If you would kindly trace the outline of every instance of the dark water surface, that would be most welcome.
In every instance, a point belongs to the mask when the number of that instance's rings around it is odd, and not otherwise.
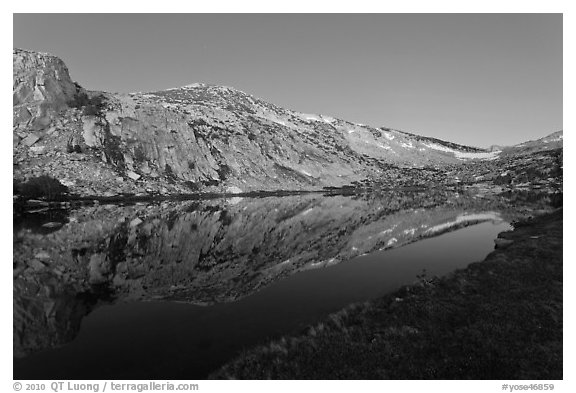
[[[440,276],[484,258],[493,248],[497,233],[509,229],[517,211],[528,212],[546,208],[547,198],[524,201],[515,196],[513,209],[509,198],[442,191],[430,191],[364,196],[331,196],[311,195],[184,202],[143,203],[129,206],[92,206],[57,212],[29,212],[14,218],[14,379],[201,379],[244,350],[286,334],[297,334],[351,303],[369,300],[416,281],[424,273],[427,277]]]
[[[70,343],[61,348],[43,352],[15,362],[14,375],[18,378],[100,379],[113,375],[115,379],[193,379],[202,378],[242,349],[289,332],[296,332],[353,302],[368,300],[415,281],[424,269],[429,276],[442,275],[475,261],[482,260],[494,247],[493,240],[499,232],[511,228],[507,223],[486,222],[405,246],[401,248],[376,252],[333,266],[300,272],[238,301],[210,306],[198,306],[174,302],[160,301],[122,303],[100,307],[84,318],[79,335]]]

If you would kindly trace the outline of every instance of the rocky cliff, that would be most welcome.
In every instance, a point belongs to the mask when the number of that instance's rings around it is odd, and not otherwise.
[[[454,180],[443,176],[443,167],[471,161],[497,160],[501,152],[468,147],[383,127],[375,128],[321,115],[305,114],[281,108],[233,88],[200,84],[154,92],[123,94],[85,91],[70,79],[67,68],[61,60],[53,56],[15,49],[14,54],[14,176],[18,182],[44,175],[56,178],[74,193],[82,195],[153,194],[169,194],[202,191],[237,192],[264,190],[316,190],[325,187],[339,187],[359,182],[381,182],[395,186],[411,182],[415,176],[405,174],[405,169],[418,169],[420,183],[449,183]]]
[[[43,104],[55,108],[61,108],[74,99],[79,92],[79,88],[71,79],[67,68],[63,61],[56,57],[45,53],[32,52],[19,49],[14,49],[13,54],[13,105],[15,110],[25,109],[27,105]],[[25,123],[26,118],[15,118],[15,123],[20,124]],[[29,117],[38,117],[38,113],[29,113]]]

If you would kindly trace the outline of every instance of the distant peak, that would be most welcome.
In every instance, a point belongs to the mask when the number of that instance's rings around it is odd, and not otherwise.
[[[189,84],[179,87],[183,89],[193,88],[208,87],[209,85],[205,83],[200,83],[197,82]]]
[[[177,87],[169,88],[156,91],[151,91],[147,93],[139,92],[134,92],[129,94],[145,94],[175,91],[198,90],[196,89],[203,90],[214,92],[227,93],[239,94],[240,95],[249,96],[251,95],[233,87],[199,82],[195,82],[193,83]]]
[[[562,130],[551,133],[544,138],[554,137],[563,138],[563,130]]]

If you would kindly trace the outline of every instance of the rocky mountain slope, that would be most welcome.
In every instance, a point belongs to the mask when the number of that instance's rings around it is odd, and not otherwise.
[[[522,154],[559,149],[563,148],[563,131],[557,131],[547,136],[533,141],[529,141],[512,146],[508,147],[504,147],[502,150],[502,154],[505,155]]]
[[[72,81],[64,62],[51,55],[15,49],[13,53],[13,109],[14,177],[19,184],[44,175],[57,179],[73,193],[81,195],[154,194],[169,194],[201,191],[238,192],[266,190],[317,190],[326,187],[340,187],[360,182],[378,182],[396,186],[412,182],[442,184],[454,182],[452,178],[446,177],[443,168],[468,162],[497,160],[505,150],[491,151],[459,145],[383,127],[376,128],[322,115],[305,114],[281,108],[233,88],[200,84],[154,92],[123,94],[87,91]],[[536,141],[529,149],[538,149]],[[406,170],[420,170],[418,175]]]

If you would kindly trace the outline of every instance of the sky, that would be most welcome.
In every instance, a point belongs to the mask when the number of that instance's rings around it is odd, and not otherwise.
[[[510,145],[539,138],[562,129],[562,14],[13,14],[13,47],[51,53],[65,60],[73,79],[87,89],[115,92],[153,91],[199,82],[230,86],[285,108],[307,113],[318,113],[377,127],[384,126],[473,146]]]

